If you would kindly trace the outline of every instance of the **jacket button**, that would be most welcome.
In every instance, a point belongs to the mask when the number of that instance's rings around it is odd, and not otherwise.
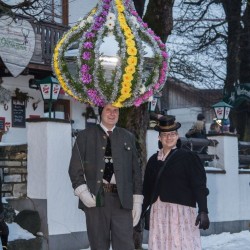
[[[99,179],[97,182],[98,184],[102,182],[100,181]]]
[[[103,150],[105,150],[105,147],[102,147]]]
[[[104,172],[103,168],[102,170],[101,168],[100,172]]]

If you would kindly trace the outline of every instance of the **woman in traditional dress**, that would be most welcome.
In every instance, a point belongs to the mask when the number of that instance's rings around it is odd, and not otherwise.
[[[178,148],[179,136],[177,130],[181,127],[181,123],[175,122],[175,116],[164,116],[159,119],[159,124],[155,126],[155,130],[159,132],[159,141],[161,145],[161,149],[155,154],[150,157],[147,164],[144,178],[143,191],[144,198],[143,211],[151,204],[149,238],[148,245],[150,250],[197,250],[201,249],[200,233],[199,229],[208,229],[209,223],[207,204],[207,200],[208,190],[206,186],[206,175],[205,170],[198,156],[192,152]],[[164,168],[161,172],[158,177],[159,169]],[[198,204],[198,213],[197,215],[196,204]],[[167,165],[163,165],[167,158]]]

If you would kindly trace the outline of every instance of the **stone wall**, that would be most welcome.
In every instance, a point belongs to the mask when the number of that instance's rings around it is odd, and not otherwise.
[[[0,146],[0,173],[2,181],[2,197],[23,197],[27,195],[27,145],[25,144],[23,145]]]

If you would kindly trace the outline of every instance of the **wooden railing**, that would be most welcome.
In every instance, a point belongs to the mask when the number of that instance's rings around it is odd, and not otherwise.
[[[34,30],[35,34],[36,43],[33,58],[32,56],[31,62],[40,64],[51,65],[51,62],[54,48],[56,44],[62,36],[64,32],[68,30],[70,27],[58,24],[46,22],[44,21],[38,21],[35,19],[29,18],[21,15],[17,15],[17,18],[22,19],[29,21],[32,26]]]

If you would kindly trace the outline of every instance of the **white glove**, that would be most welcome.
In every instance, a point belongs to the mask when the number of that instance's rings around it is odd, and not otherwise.
[[[133,222],[133,227],[137,225],[140,219],[141,214],[142,210],[143,197],[144,199],[143,195],[133,195],[133,208],[132,212]]]
[[[85,206],[90,208],[91,207],[96,207],[96,197],[92,194],[90,192],[86,184],[81,184],[83,185],[78,186],[75,190],[74,192],[76,196],[78,196],[82,202],[83,202]]]

